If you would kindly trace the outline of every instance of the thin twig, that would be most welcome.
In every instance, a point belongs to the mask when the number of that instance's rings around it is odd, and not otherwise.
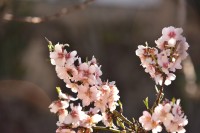
[[[113,113],[115,117],[118,117],[124,122],[131,126],[133,126],[133,123],[125,117],[120,113],[118,111],[114,110]]]
[[[157,92],[157,97],[151,109],[151,112],[153,112],[155,107],[159,104],[162,99],[163,90],[164,88],[164,84],[166,79],[166,75],[164,73],[163,76],[164,74],[162,84],[160,88],[158,94]]]
[[[114,133],[120,133],[120,131],[119,130],[108,127],[98,126],[93,126],[95,127],[91,127],[95,130],[99,130],[110,131]]]
[[[28,16],[23,18],[18,18],[14,16],[13,15],[8,13],[4,14],[2,19],[8,21],[12,21],[23,22],[36,24],[52,20],[56,19],[65,15],[67,15],[73,12],[85,9],[88,5],[95,1],[96,0],[85,0],[85,1],[81,3],[68,8],[64,8],[60,10],[60,11],[53,14],[49,16],[39,17]]]

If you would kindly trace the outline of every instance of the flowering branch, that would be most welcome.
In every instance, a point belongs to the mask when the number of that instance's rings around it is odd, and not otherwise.
[[[176,133],[185,133],[184,125],[185,127],[187,125],[188,121],[180,105],[180,99],[171,101],[167,100],[163,100],[164,92],[163,94],[164,85],[170,85],[171,83],[176,77],[174,73],[177,69],[182,69],[181,61],[186,58],[187,54],[188,45],[185,38],[181,35],[182,29],[180,28],[168,27],[163,29],[162,34],[163,34],[156,42],[158,49],[153,47],[139,45],[136,54],[141,60],[141,65],[145,68],[145,72],[149,73],[152,79],[154,79],[156,84],[160,86],[157,92],[157,96],[153,106],[149,109],[148,98],[143,101],[147,108],[147,111],[143,111],[143,115],[139,119],[139,121],[135,120],[131,121],[126,118],[122,113],[123,109],[122,104],[119,100],[119,91],[114,82],[102,81],[100,76],[102,75],[101,66],[99,66],[95,57],[90,60],[83,61],[77,55],[76,51],[67,52],[66,47],[70,46],[67,44],[59,44],[53,45],[49,40],[49,48],[51,61],[51,65],[55,65],[55,69],[59,78],[63,80],[66,84],[66,87],[76,94],[76,98],[63,93],[59,87],[56,88],[58,93],[59,100],[53,102],[49,107],[51,112],[58,114],[59,119],[57,123],[58,128],[55,133],[90,133],[94,130],[102,130],[117,133],[146,133],[151,130],[154,133],[161,132],[163,125],[167,132]],[[102,122],[104,126],[98,126],[98,122]],[[119,106],[119,112],[117,107],[117,106]]]
[[[175,102],[174,100],[170,101],[168,100],[162,101],[163,97],[163,93],[164,85],[170,85],[172,81],[177,77],[173,73],[178,69],[182,69],[181,61],[187,57],[187,50],[189,46],[185,38],[180,34],[184,31],[180,28],[175,28],[171,26],[163,29],[162,32],[162,36],[154,42],[157,44],[157,48],[152,48],[147,46],[145,47],[140,45],[136,51],[136,55],[140,57],[142,65],[145,69],[145,72],[149,73],[151,77],[155,80],[156,84],[161,86],[157,93],[157,97],[149,113],[148,111],[143,111],[143,116],[139,117],[139,121],[143,127],[146,131],[159,132],[163,131],[161,125],[163,125],[168,132],[173,132],[184,133],[185,131],[184,126],[187,125],[188,121],[182,110],[180,106],[180,98]]]

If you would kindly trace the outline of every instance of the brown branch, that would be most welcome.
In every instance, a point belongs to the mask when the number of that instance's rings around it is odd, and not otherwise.
[[[131,126],[134,124],[130,121],[120,113],[118,111],[114,110],[113,113],[115,117],[118,117],[124,122]]]
[[[114,133],[120,133],[120,130],[114,129],[109,127],[97,126],[93,126],[95,127],[91,127],[95,130],[101,130],[106,131],[110,131]]]
[[[60,10],[60,11],[53,14],[49,16],[40,17],[26,16],[28,17],[18,18],[16,17],[11,14],[7,13],[4,14],[2,19],[6,21],[12,21],[23,22],[36,24],[52,20],[56,19],[63,16],[67,15],[76,11],[82,10],[84,9],[90,4],[96,0],[85,0],[85,1],[81,3],[68,8],[64,8]]]
[[[160,88],[158,94],[157,92],[157,97],[151,109],[151,112],[153,112],[155,108],[160,102],[162,99],[163,92],[165,80],[166,80],[166,76],[164,73],[163,76],[164,74],[162,84]]]

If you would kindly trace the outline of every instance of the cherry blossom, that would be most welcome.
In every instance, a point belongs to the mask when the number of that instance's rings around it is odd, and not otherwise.
[[[81,126],[88,128],[90,128],[92,131],[91,127],[96,124],[102,120],[102,116],[98,114],[93,114],[95,115],[87,115],[86,117],[82,122]]]
[[[59,44],[54,45],[54,51],[50,51],[50,57],[55,67],[56,72],[59,78],[63,80],[66,84],[66,87],[70,88],[72,92],[77,93],[77,99],[63,93],[60,89],[57,89],[60,99],[65,100],[67,105],[62,105],[62,101],[60,104],[56,103],[52,103],[50,106],[51,112],[57,113],[58,111],[59,120],[57,123],[58,126],[61,127],[72,124],[74,128],[81,126],[85,127],[91,130],[91,127],[98,123],[98,122],[102,120],[102,116],[99,114],[104,112],[108,109],[111,111],[115,110],[118,105],[117,102],[119,99],[119,92],[113,81],[109,83],[107,82],[103,83],[100,77],[102,75],[101,66],[98,66],[96,58],[93,56],[91,60],[84,62],[81,61],[81,58],[76,57],[77,53],[76,51],[69,52],[64,49],[65,45]],[[69,106],[69,104],[79,99],[81,100],[81,104],[75,107],[73,103]],[[89,110],[91,111],[83,110],[82,106],[88,106],[91,105],[95,106]],[[76,60],[78,60],[78,64],[74,64]],[[67,112],[67,109],[72,110]],[[61,57],[62,54],[62,59]]]
[[[180,69],[182,68],[181,64],[182,60],[186,58],[188,54],[187,50],[189,46],[185,39],[181,34],[183,29],[179,28],[175,28],[171,26],[167,27],[162,30],[162,36],[156,41],[155,42],[160,50],[155,49],[157,48],[150,47],[147,45],[145,46],[139,45],[137,50],[136,51],[136,55],[139,56],[139,57],[141,61],[141,65],[145,68],[145,72],[149,73],[151,77],[155,80],[156,84],[162,85],[164,79],[166,79],[164,83],[166,85],[170,85],[171,81],[175,80],[176,76],[172,73],[176,71],[176,69]]]
[[[102,120],[103,124],[107,127],[113,127],[112,114],[104,112],[103,114],[102,112]]]
[[[77,51],[71,51],[73,52],[68,52],[67,54],[67,51],[65,55],[66,65],[73,65],[74,63],[77,59],[76,54],[77,56]]]
[[[139,118],[139,121],[142,125],[145,130],[148,131],[152,130],[153,133],[161,132],[162,131],[162,127],[159,125],[159,121],[157,121],[153,120],[151,114],[149,112],[145,111],[143,111],[143,115]]]
[[[173,120],[173,116],[170,111],[171,111],[171,104],[168,103],[164,105],[160,104],[156,107],[153,114],[153,118],[154,120],[162,122],[165,126],[168,125],[170,125],[168,124],[172,121],[170,120]]]
[[[70,129],[60,128],[59,127],[56,131],[56,133],[76,133],[76,132]]]
[[[72,92],[77,93],[78,91],[79,85],[75,83],[71,82],[70,82],[66,84],[66,87],[71,89]]]
[[[59,118],[59,123],[63,123],[65,121],[65,117],[68,115],[68,111],[64,109],[60,109],[58,112]]]
[[[68,101],[64,101],[58,100],[59,101],[55,101],[48,107],[50,108],[50,112],[55,113],[56,113],[61,109],[63,109],[68,108],[69,104],[69,102]]]
[[[118,105],[117,101],[119,100],[120,96],[118,95],[119,91],[115,85],[114,86],[114,82],[109,82],[111,83],[106,82],[105,84],[100,87],[99,88],[101,92],[100,97],[95,103],[95,106],[99,108],[101,108],[99,109],[103,112],[105,112],[105,111],[108,107],[110,110],[111,111],[115,110],[117,105]]]
[[[156,43],[158,48],[162,50],[166,48],[164,47],[174,47],[178,40],[182,40],[183,38],[184,37],[180,34],[183,32],[182,28],[177,28],[170,26],[171,27],[167,27],[163,28],[162,32],[162,36],[156,41],[154,42]]]
[[[172,132],[184,133],[187,131],[184,129],[184,125],[185,127],[188,123],[187,117],[184,114],[180,105],[180,99],[179,98],[176,102],[176,103],[173,104],[174,103],[171,103],[172,105],[172,113],[174,117],[169,124],[170,125],[166,125],[166,127],[167,131]]]
[[[76,68],[74,68],[76,67],[72,65],[70,66],[67,65],[63,67],[57,66],[56,67],[56,71],[59,78],[64,80],[65,83],[70,83],[70,81],[68,80],[70,80],[74,81],[76,78],[78,74],[78,72]]]
[[[95,107],[99,108],[101,111],[101,112],[105,112],[108,107],[107,103],[107,99],[102,98],[104,97],[99,97],[101,98],[99,99],[94,103]]]
[[[107,81],[105,83],[101,78],[102,74],[101,67],[94,56],[89,60],[84,61],[77,55],[77,51],[67,51],[65,46],[69,46],[66,44],[57,44],[53,46],[49,40],[50,57],[52,65],[55,65],[55,70],[59,78],[63,80],[69,90],[73,95],[73,96],[63,93],[59,87],[56,87],[59,100],[55,101],[49,106],[50,112],[58,114],[58,119],[57,123],[58,128],[55,133],[91,133],[94,129],[96,130],[100,129],[115,132],[129,132],[133,133],[151,131],[155,133],[161,132],[164,127],[167,132],[176,133],[185,133],[186,131],[184,127],[188,124],[188,120],[183,111],[180,105],[180,101],[179,99],[174,102],[168,100],[162,101],[164,85],[170,85],[172,81],[174,81],[176,77],[175,72],[178,69],[182,69],[181,63],[188,55],[187,51],[189,46],[182,34],[183,30],[180,28],[176,28],[171,26],[163,29],[162,32],[162,36],[155,41],[157,48],[153,47],[149,47],[146,42],[146,46],[139,45],[137,50],[135,52],[141,61],[141,65],[155,82],[161,88],[157,90],[157,97],[151,109],[148,106],[148,99],[144,101],[148,111],[143,111],[143,115],[137,120],[130,121],[125,117],[123,115],[123,107],[120,101],[119,91],[115,83]],[[102,122],[105,126],[98,126],[98,122]],[[120,109],[120,112],[116,111]]]
[[[181,35],[183,31],[183,29],[181,28],[176,28],[172,26],[168,27],[163,28],[162,32],[163,38],[166,38],[164,39],[168,40],[172,38],[177,39],[175,40],[180,40],[182,37],[182,35]]]
[[[153,112],[152,111],[152,116],[149,112],[145,111],[144,111],[142,116],[139,119],[139,121],[142,125],[146,131],[148,131],[152,130],[154,133],[153,128],[161,125],[162,124],[163,124],[165,128],[168,132],[175,133],[185,133],[186,131],[184,128],[188,123],[187,117],[184,114],[180,105],[180,99],[179,99],[175,101],[177,102],[175,103],[167,101],[163,101],[163,103],[156,106]],[[160,127],[158,128],[160,129]],[[160,131],[162,130],[158,130]]]
[[[52,65],[64,66],[65,62],[65,58],[66,50],[64,50],[64,46],[66,45],[60,44],[59,43],[54,46],[54,51],[52,52],[50,52],[50,56]]]
[[[81,85],[80,84],[78,93],[77,97],[82,100],[83,106],[87,106],[92,102],[98,100],[100,96],[100,92],[97,88],[96,86],[89,87],[89,85]]]
[[[92,85],[98,84],[97,78],[99,77],[97,76],[101,76],[101,72],[97,65],[88,63],[85,62],[85,63],[80,64],[78,68],[79,72],[78,74],[79,80],[80,80],[84,83],[86,83]]]
[[[71,108],[71,112],[69,112],[69,113],[65,118],[64,123],[67,124],[73,124],[73,127],[78,127],[79,126],[81,121],[85,119],[86,119],[87,114],[86,116],[85,112],[82,111],[82,107],[80,105],[76,106],[75,107],[72,103],[70,106]]]

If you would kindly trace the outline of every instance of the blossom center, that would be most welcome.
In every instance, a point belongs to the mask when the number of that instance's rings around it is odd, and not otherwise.
[[[64,56],[64,54],[62,53],[58,53],[58,58],[63,58]]]
[[[171,38],[174,38],[176,35],[176,33],[174,32],[169,32],[168,36]]]
[[[163,67],[166,68],[168,68],[168,63],[163,63]]]
[[[85,93],[90,99],[92,95],[92,93],[89,88]]]
[[[74,118],[78,116],[78,113],[76,111],[72,110],[71,112],[71,116]]]

